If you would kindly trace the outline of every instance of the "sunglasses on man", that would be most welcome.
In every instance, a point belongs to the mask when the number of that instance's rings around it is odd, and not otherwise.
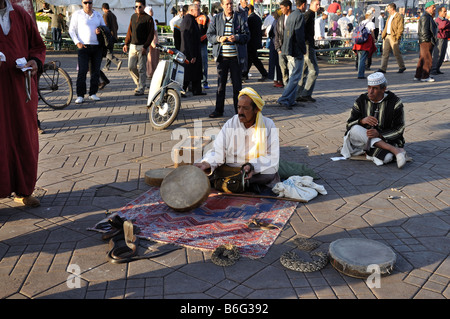
[[[94,3],[92,2],[83,2],[83,4],[87,5],[91,5]]]

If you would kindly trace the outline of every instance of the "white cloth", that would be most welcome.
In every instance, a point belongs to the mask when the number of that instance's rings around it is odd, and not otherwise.
[[[86,14],[82,9],[73,13],[70,23],[69,30],[69,34],[72,40],[75,44],[81,43],[87,45],[97,45],[99,44],[95,30],[100,26],[106,26],[103,18],[101,14],[94,10],[91,15]]]
[[[183,19],[178,13],[177,15],[172,18],[169,23],[169,25],[172,31],[173,32],[175,28],[180,29],[180,26]]]
[[[365,20],[364,20],[359,24],[364,25],[365,25],[365,28],[370,32],[371,32],[375,29],[375,25],[371,20],[367,19]]]
[[[262,30],[265,31],[265,36],[267,37],[269,33],[273,23],[275,19],[272,15],[267,15],[261,27]]]
[[[272,192],[279,195],[277,197],[283,197],[309,201],[317,196],[319,194],[324,195],[328,194],[324,187],[313,182],[313,178],[309,176],[291,176],[287,180],[278,183],[272,188]]]
[[[353,156],[363,155],[365,153],[364,149],[366,145],[368,140],[367,133],[367,129],[359,125],[354,125],[350,130],[344,137],[343,146],[341,150],[341,154],[347,159]],[[393,153],[388,153],[385,157],[383,161],[377,158],[366,155],[367,159],[371,160],[378,166],[391,162],[393,159]],[[379,138],[372,138],[370,141],[370,147],[373,148],[375,143],[376,143],[382,140]]]
[[[349,18],[350,23],[354,24],[355,19],[355,15],[351,14],[353,15],[349,15],[345,16],[347,17],[348,20]]]
[[[4,35],[8,35],[10,30],[11,25],[10,21],[9,12],[14,10],[11,3],[10,4],[9,0],[6,0],[6,6],[4,9],[5,11],[3,15],[0,15],[0,25],[3,31]]]
[[[321,16],[315,19],[314,37],[316,41],[317,40],[321,38],[325,38],[326,34],[325,33],[325,27],[327,23],[327,20],[323,20],[323,19]]]
[[[350,20],[346,17],[344,16],[338,20],[338,24],[340,31],[341,29],[342,36],[347,37],[349,36],[348,25],[350,22]]]
[[[445,62],[450,61],[450,44],[449,42],[447,48],[446,53],[444,59]]]
[[[232,167],[239,167],[249,161],[254,167],[255,173],[268,174],[274,174],[278,171],[279,159],[279,137],[278,130],[272,120],[263,116],[263,120],[265,125],[267,152],[265,156],[261,156],[256,159],[248,160],[249,154],[252,154],[256,144],[253,138],[255,131],[254,125],[247,129],[239,120],[237,113],[232,118],[228,120],[222,128],[214,141],[212,149],[206,153],[201,162],[206,162],[210,164],[211,168],[211,174],[219,166],[225,164]]]

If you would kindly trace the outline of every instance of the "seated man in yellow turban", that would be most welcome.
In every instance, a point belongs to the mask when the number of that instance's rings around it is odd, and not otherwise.
[[[272,120],[266,117],[261,114],[264,104],[264,102],[258,93],[251,88],[248,87],[241,90],[238,96],[238,113],[226,122],[214,141],[213,148],[208,152],[204,156],[200,163],[195,164],[211,176],[217,169],[233,171],[238,171],[242,170],[247,174],[246,178],[250,184],[263,185],[272,188],[280,179],[278,174],[279,156],[279,139],[278,130]]]

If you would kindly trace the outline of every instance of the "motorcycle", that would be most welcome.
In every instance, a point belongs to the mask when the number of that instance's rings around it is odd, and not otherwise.
[[[171,58],[167,60],[160,60],[154,73],[150,86],[148,97],[147,106],[149,109],[149,117],[151,125],[157,130],[162,130],[170,126],[177,117],[181,104],[181,93],[184,93],[183,87],[184,75],[184,68],[183,64],[190,64],[183,53],[175,49],[170,49],[157,44],[157,49],[168,54]]]

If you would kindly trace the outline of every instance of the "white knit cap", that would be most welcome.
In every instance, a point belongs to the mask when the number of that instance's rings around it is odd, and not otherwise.
[[[376,86],[385,83],[387,84],[387,81],[383,73],[379,72],[374,72],[376,73],[371,74],[367,77],[368,85],[369,86]]]

